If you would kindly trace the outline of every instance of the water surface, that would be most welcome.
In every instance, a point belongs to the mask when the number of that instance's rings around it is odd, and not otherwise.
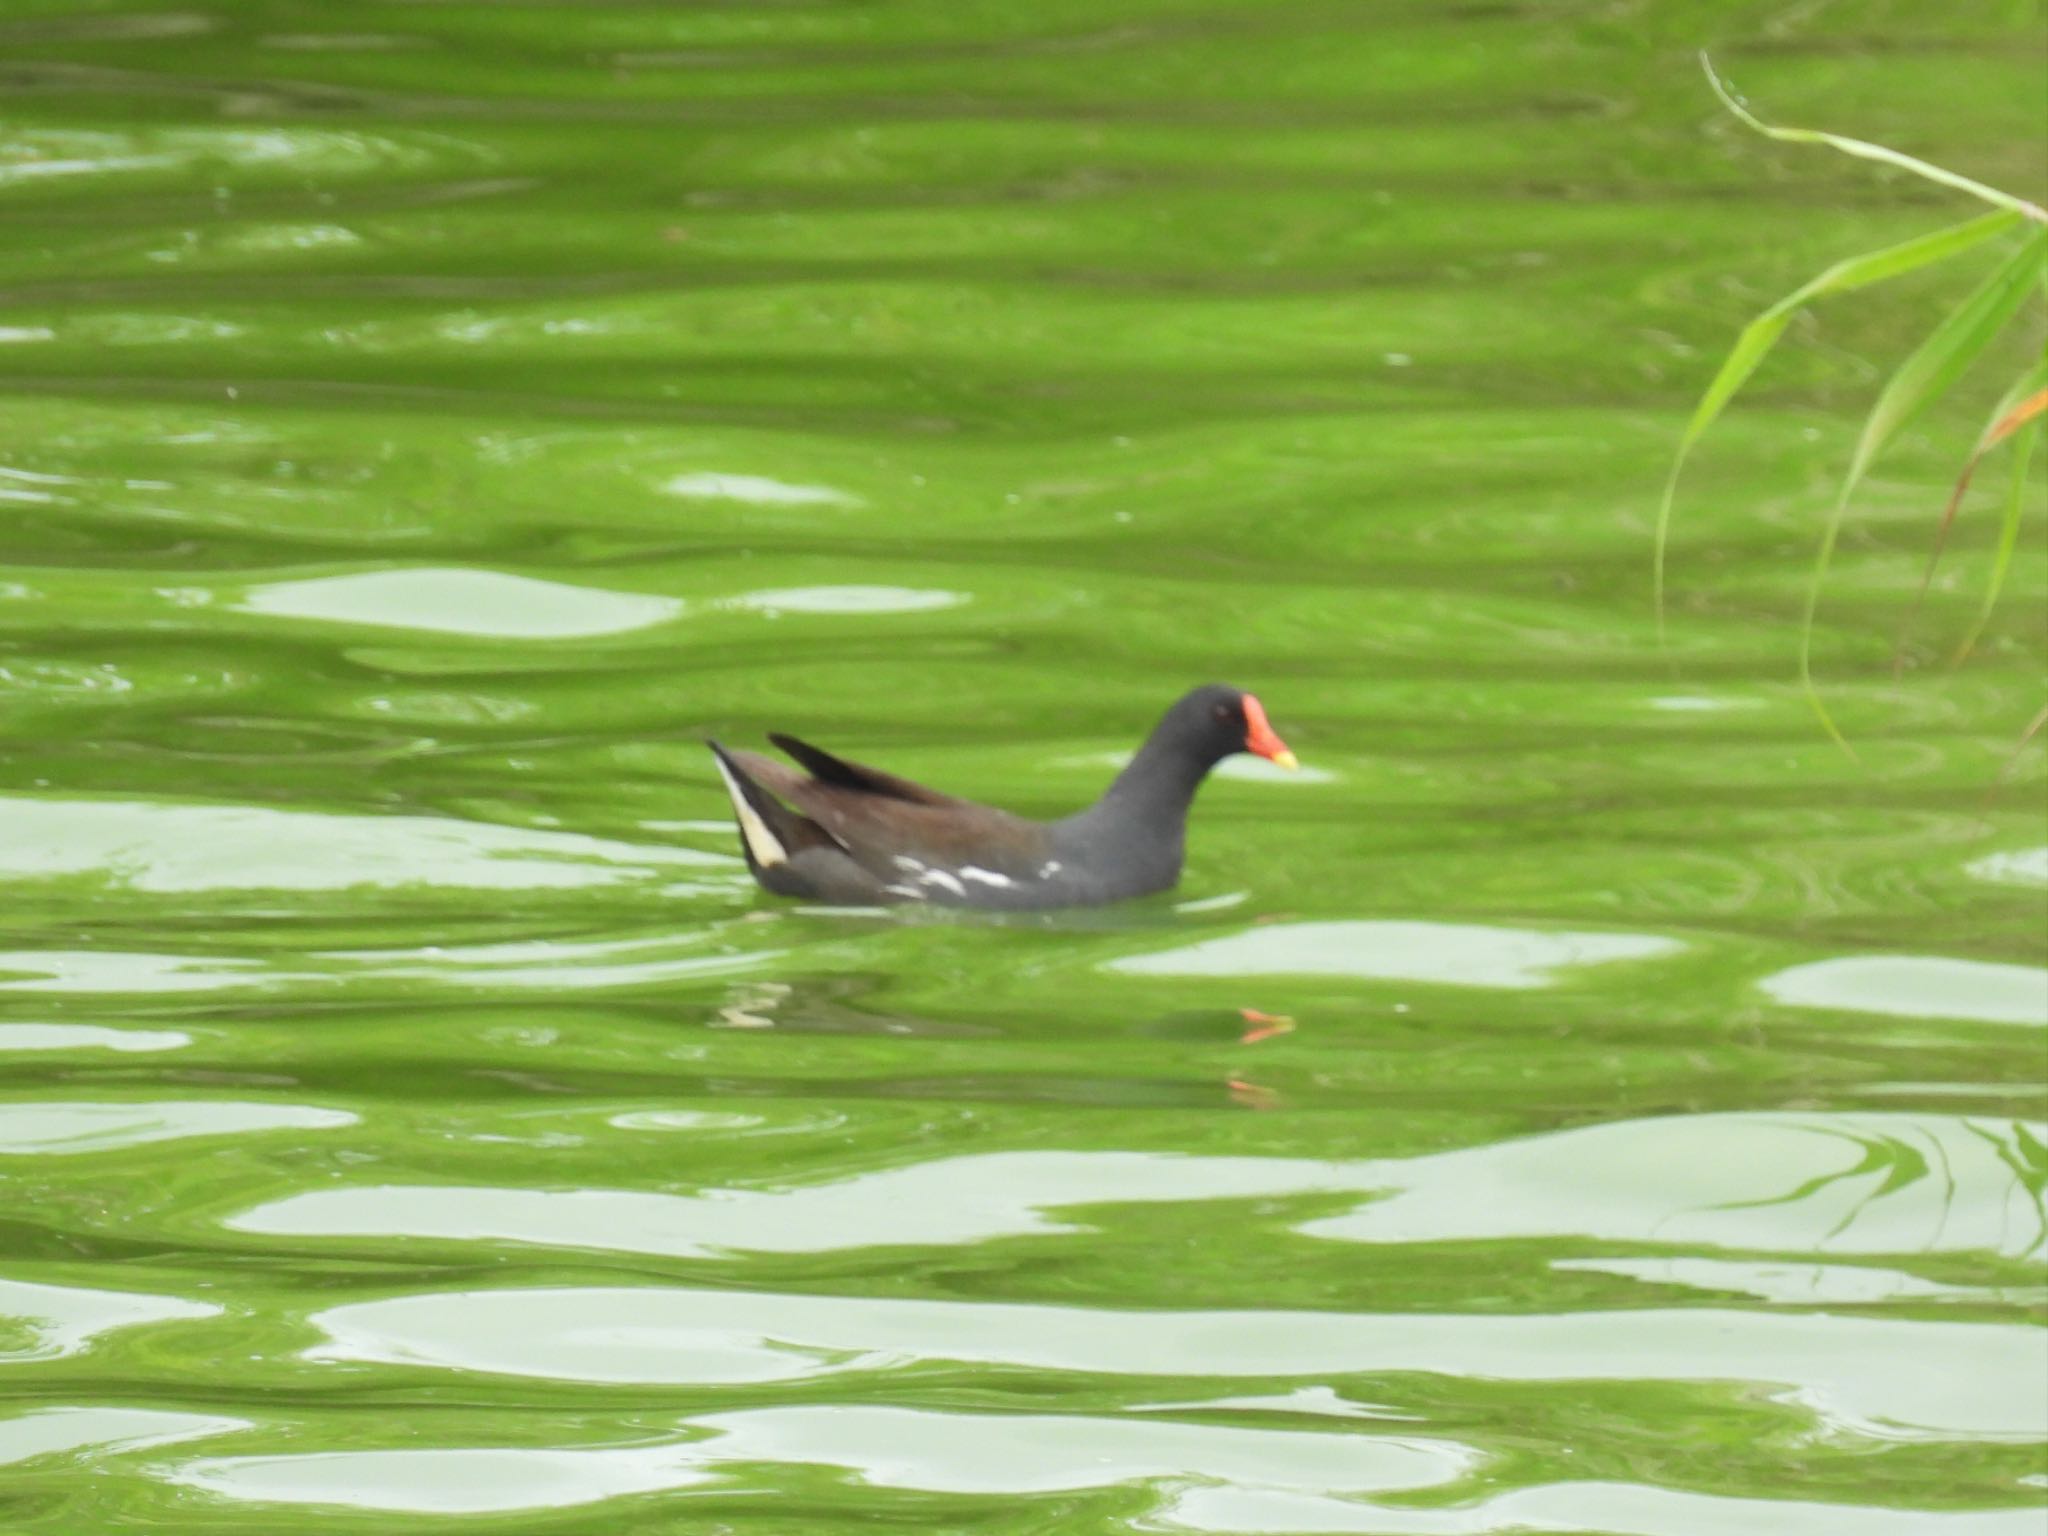
[[[1968,213],[1913,182],[1748,137],[1715,114],[1691,56],[1701,46],[1776,115],[1864,134],[2039,196],[2042,20],[2006,6],[1162,5],[95,4],[26,0],[0,21],[0,813],[0,1508],[12,1530],[990,1532],[2037,1536],[2048,1480],[2045,752],[2012,746],[2041,701],[2048,585],[2038,494],[2005,602],[1968,665],[1945,668],[1990,569],[1991,510],[1973,502],[1895,681],[1889,660],[1949,478],[2003,380],[1988,373],[1913,433],[1862,494],[1814,633],[1815,666],[1860,757],[1828,744],[1790,682],[1811,543],[1864,402],[1956,290],[1909,279],[1804,325],[1699,456],[1679,510],[1668,648],[1648,612],[1649,515],[1683,414],[1740,322],[1828,261]],[[1256,689],[1308,772],[1236,760],[1202,794],[1182,890],[1117,910],[1007,920],[805,910],[754,893],[701,741],[787,729],[957,791],[1049,815],[1090,799],[1167,701],[1212,678]]]

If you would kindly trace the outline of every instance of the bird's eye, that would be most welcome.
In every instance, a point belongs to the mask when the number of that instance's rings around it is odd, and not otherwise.
[[[1219,721],[1227,721],[1230,717],[1230,709],[1228,705],[1219,702],[1213,709],[1214,717]]]

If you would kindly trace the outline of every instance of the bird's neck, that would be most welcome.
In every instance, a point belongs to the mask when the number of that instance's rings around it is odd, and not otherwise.
[[[1149,739],[1103,794],[1094,810],[1120,820],[1130,819],[1177,830],[1184,825],[1191,803],[1214,763],[1177,749],[1171,741],[1157,735]]]

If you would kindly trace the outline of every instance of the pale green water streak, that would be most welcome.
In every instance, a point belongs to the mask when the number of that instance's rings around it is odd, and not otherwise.
[[[1805,326],[1700,456],[1680,507],[1669,656],[1648,613],[1648,519],[1683,413],[1740,321],[1828,261],[1969,211],[1866,166],[1761,143],[1714,113],[1691,57],[1702,46],[1777,116],[1863,134],[2039,196],[2043,18],[2033,6],[844,5],[12,4],[0,19],[0,601],[0,1522],[8,1531],[1331,1532],[2035,1536],[2044,1504],[2044,752],[2037,742],[1987,796],[2042,693],[2048,563],[2038,510],[1980,656],[1943,671],[1989,567],[1989,510],[1974,506],[1898,683],[1887,664],[1948,481],[1997,377],[1919,429],[1862,496],[1816,634],[1815,661],[1862,762],[1828,745],[1789,684],[1811,541],[1864,400],[1954,290],[1909,282]],[[1212,677],[1257,689],[1310,772],[1234,766],[1205,792],[1175,899],[1013,923],[795,911],[752,892],[700,739],[788,729],[962,792],[1047,814],[1085,801],[1171,696]],[[1245,1007],[1297,1025],[1247,1043]]]

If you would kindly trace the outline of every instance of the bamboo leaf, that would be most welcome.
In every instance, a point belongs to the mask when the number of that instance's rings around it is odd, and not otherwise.
[[[1889,247],[1838,262],[1769,307],[1748,324],[1706,390],[1683,433],[1663,491],[1655,526],[1653,566],[1653,602],[1660,642],[1663,637],[1668,534],[1678,481],[1690,452],[1780,338],[1798,311],[1816,298],[1865,287],[1957,255],[2020,225],[2020,215],[2008,211],[1989,214]]]
[[[2033,737],[2048,726],[2048,705],[2044,705],[2032,718],[2010,750],[1993,785],[1987,791],[1984,800],[1984,809],[1988,811],[2002,787],[2010,777]]]
[[[2024,730],[2015,745],[2014,752],[2015,757],[2023,749],[2035,734],[2039,733],[2048,722],[2048,706],[2044,706],[2033,718]]]
[[[1956,481],[1944,509],[1919,588],[1900,631],[1892,668],[1896,678],[1902,672],[1908,638],[1924,601],[1958,515],[1960,505],[1983,457],[2034,417],[2048,410],[2048,355],[2043,358],[2006,392],[1993,412]],[[1954,659],[1959,662],[1971,647],[1982,626],[1981,620]]]
[[[2035,419],[2048,412],[2048,387],[2043,387],[2021,401],[1997,420],[1987,438],[1985,447],[1993,447]],[[2048,375],[2048,364],[2036,371],[2037,375]]]
[[[2048,389],[2032,398],[2037,408],[2015,429],[2011,473],[1998,545],[1991,576],[1978,613],[1970,629],[1952,657],[1952,664],[1959,664],[1969,655],[1987,624],[1997,601],[2016,549],[2023,519],[2027,472],[2039,426],[2039,416],[2048,406]]]
[[[2048,226],[2048,211],[2029,201],[1877,144],[1817,130],[1780,127],[1765,123],[1752,114],[1725,86],[1705,53],[1700,54],[1701,64],[1711,86],[1727,109],[1755,131],[1780,142],[1824,144],[1846,154],[1883,163],[1964,192]]]
[[[1857,442],[1845,488],[1851,491],[1870,465],[1907,425],[1952,385],[2011,318],[2048,261],[2048,229],[2033,235],[1953,310],[1900,366],[1881,394]]]
[[[1820,593],[1849,503],[1872,463],[1909,423],[1945,392],[2003,328],[2036,282],[2048,257],[2048,229],[2033,235],[1936,326],[1935,330],[1905,359],[1885,386],[1865,423],[1842,486],[1828,516],[1806,594],[1799,655],[1799,677],[1804,694],[1830,736],[1847,751],[1848,746],[1813,685],[1811,669],[1812,635]]]

